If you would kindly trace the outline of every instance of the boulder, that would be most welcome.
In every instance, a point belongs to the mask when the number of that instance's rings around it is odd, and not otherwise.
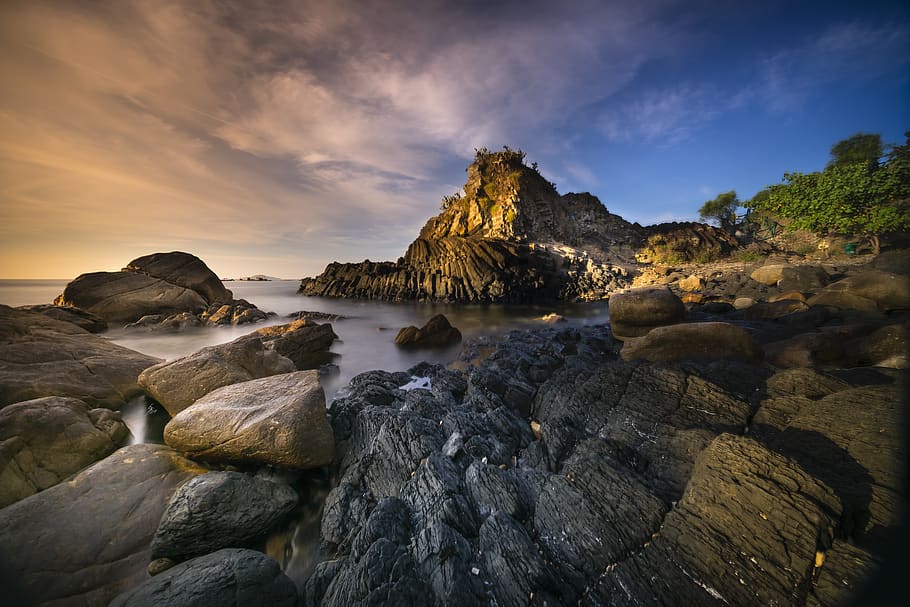
[[[784,269],[791,267],[786,264],[769,264],[759,267],[752,271],[750,278],[755,281],[768,286],[776,286],[783,277]]]
[[[47,396],[69,396],[79,398],[92,407],[119,408],[134,396],[143,393],[136,381],[137,374],[161,360],[125,348],[90,333],[71,323],[52,319],[40,313],[14,309],[0,304],[0,406]]]
[[[695,359],[712,359],[719,360],[736,359],[753,360],[761,358],[761,350],[755,346],[749,333],[743,328],[725,322],[704,322],[672,325],[655,328],[643,337],[627,339],[621,352],[623,360],[643,359],[653,361],[675,361]]]
[[[139,444],[123,448],[81,472],[68,481],[56,485],[0,510],[0,557],[34,604],[75,605],[105,605],[117,595],[145,581],[152,537],[170,498],[178,486],[205,470],[163,445]]]
[[[330,323],[320,324],[304,319],[300,319],[288,324],[263,328],[255,332],[267,347],[272,349],[293,362],[299,371],[314,368],[332,359],[329,349],[337,337]]]
[[[259,309],[245,300],[237,300],[233,302],[224,304],[218,303],[210,305],[206,310],[200,313],[200,318],[206,325],[213,326],[238,325],[247,324],[264,320],[268,318],[268,314]]]
[[[130,434],[119,413],[104,409],[93,409],[79,399],[53,396],[12,404],[0,410],[0,508],[55,485],[72,474],[112,453],[127,441]]]
[[[679,280],[677,284],[680,289],[687,292],[697,291],[704,288],[704,280],[700,277],[694,274],[683,279]]]
[[[252,477],[244,473],[214,471],[191,479],[174,493],[160,521],[152,543],[152,559],[167,558],[177,562],[226,548],[239,548],[248,546],[251,541],[263,536],[285,517],[297,504],[297,493],[288,485]]]
[[[684,318],[686,311],[682,301],[665,286],[636,288],[629,291],[612,295],[609,300],[609,310],[611,326],[614,336],[619,339],[642,336],[655,327],[679,322]]]
[[[266,605],[278,607],[295,607],[298,599],[296,586],[281,570],[277,562],[260,552],[247,549],[222,549],[214,553],[196,558],[176,566],[119,595],[110,603],[110,607],[150,607],[164,605],[171,607],[207,607],[212,606],[255,607]]]
[[[16,309],[38,312],[54,319],[72,323],[82,328],[91,333],[100,333],[108,329],[107,323],[104,319],[97,315],[77,307],[67,306],[60,306],[49,304],[40,304],[38,305],[21,306]]]
[[[824,305],[847,309],[866,311],[886,311],[910,309],[910,276],[874,270],[868,270],[831,284],[808,300],[808,305]]]
[[[204,262],[194,255],[182,252],[170,252],[168,253],[156,253],[140,257],[128,263],[124,270],[146,275],[163,280],[169,283],[190,289],[202,296],[208,304],[219,303],[230,303],[233,298],[232,294],[223,284],[216,274],[209,269]]]
[[[299,371],[228,385],[207,394],[176,415],[165,427],[164,437],[167,444],[192,457],[213,461],[255,463],[304,469],[320,467],[332,462],[334,446],[332,430],[327,421],[325,397],[316,371]]]
[[[263,377],[295,371],[294,363],[271,349],[265,347],[261,340],[255,336],[244,336],[229,343],[206,347],[183,358],[158,364],[143,371],[138,378],[138,383],[164,407],[172,417],[203,396],[220,387]]]
[[[421,329],[411,325],[400,330],[395,339],[396,345],[407,348],[434,347],[443,347],[458,343],[462,340],[461,332],[450,324],[447,318],[441,314],[433,316]]]
[[[191,289],[173,284],[161,279],[133,272],[98,272],[81,275],[67,285],[62,295],[55,299],[55,305],[74,306],[82,308],[103,318],[109,323],[129,323],[149,314],[161,314],[168,315],[185,311],[200,311],[206,307],[207,302],[201,295]]]

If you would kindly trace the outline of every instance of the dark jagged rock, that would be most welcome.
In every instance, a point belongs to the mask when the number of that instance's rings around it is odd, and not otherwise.
[[[401,329],[395,339],[395,344],[401,347],[408,348],[435,347],[443,347],[459,343],[462,339],[461,332],[450,324],[447,318],[443,314],[438,314],[430,319],[422,328],[411,326]]]
[[[176,562],[207,554],[223,548],[245,548],[251,541],[263,536],[285,517],[297,504],[297,494],[292,488],[281,483],[258,479],[238,472],[219,472],[215,471],[193,478],[177,490],[171,499],[160,521],[152,543],[151,559],[166,557]]]
[[[79,398],[92,407],[119,408],[142,391],[136,380],[139,373],[161,360],[125,348],[90,333],[72,323],[56,320],[39,313],[14,309],[0,304],[0,407],[13,403],[49,396],[58,396]]]
[[[92,409],[79,399],[52,396],[13,404],[0,410],[0,508],[55,485],[79,470],[105,457],[124,445],[130,434],[119,413],[104,409]]]
[[[72,323],[91,333],[100,333],[107,330],[108,326],[106,321],[97,315],[77,307],[69,306],[61,306],[49,304],[41,304],[37,305],[21,306],[16,309],[38,312],[56,320]]]
[[[424,364],[405,373],[370,372],[357,377],[329,409],[339,448],[337,485],[327,500],[321,531],[329,559],[317,567],[304,592],[306,604],[331,606],[405,600],[418,604],[684,604],[688,605],[759,604],[803,605],[812,597],[831,605],[844,600],[848,586],[837,586],[850,558],[862,570],[848,575],[855,588],[880,560],[883,537],[895,529],[899,499],[896,436],[876,436],[877,429],[898,427],[897,373],[886,370],[831,375],[800,368],[778,372],[757,361],[684,361],[661,363],[620,360],[617,345],[604,327],[511,333],[482,361],[469,352],[489,343],[469,344],[466,374]],[[401,390],[414,376],[428,378],[432,389]],[[825,570],[826,555],[833,559],[831,572]],[[854,421],[856,406],[868,408]]]
[[[79,605],[105,605],[115,596],[147,580],[146,570],[150,555],[150,543],[165,507],[177,487],[205,470],[164,445],[139,444],[123,448],[70,479],[0,510],[0,557],[34,604]]]
[[[297,590],[294,584],[281,570],[277,562],[260,552],[246,549],[223,549],[211,554],[193,559],[176,566],[130,590],[118,596],[110,603],[111,607],[149,607],[163,605],[178,607],[205,607],[215,605],[238,607],[256,607],[262,605],[281,607],[294,607],[298,601]]]

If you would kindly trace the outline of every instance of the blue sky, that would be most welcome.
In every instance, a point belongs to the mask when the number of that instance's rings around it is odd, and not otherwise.
[[[910,125],[910,11],[905,2],[725,2],[657,0],[630,2],[328,2],[275,0],[269,3],[125,0],[117,3],[10,1],[0,5],[0,259],[0,277],[72,277],[82,272],[117,269],[133,258],[155,251],[184,250],[200,255],[222,277],[263,273],[293,278],[318,273],[330,260],[397,259],[444,196],[461,187],[475,147],[522,147],[560,191],[591,191],[613,212],[640,223],[694,219],[702,202],[732,188],[744,199],[789,171],[822,169],[832,144],[859,131],[881,133],[886,142],[901,142]]]

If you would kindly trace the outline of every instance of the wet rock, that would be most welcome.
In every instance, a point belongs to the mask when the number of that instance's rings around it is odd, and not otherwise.
[[[206,394],[221,387],[258,378],[295,371],[294,363],[271,349],[265,347],[261,340],[253,336],[244,336],[229,343],[211,346],[179,359],[158,364],[147,369],[139,375],[138,382],[144,389],[166,408],[172,417]]]
[[[72,478],[0,510],[0,554],[23,589],[36,604],[84,605],[105,605],[115,596],[147,579],[151,540],[163,512],[173,492],[186,481],[205,470],[163,445],[140,444],[123,448]]]
[[[42,304],[38,305],[20,306],[17,309],[41,313],[53,319],[72,323],[91,333],[100,333],[108,329],[108,324],[104,319],[97,315],[77,307],[69,306],[61,306],[49,304]]]
[[[246,549],[223,549],[208,555],[199,557],[178,565],[119,595],[110,603],[111,607],[149,607],[157,605],[165,605],[177,607],[201,607],[213,605],[227,605],[239,607],[252,607],[262,605],[272,605],[280,607],[295,607],[298,599],[296,586],[281,570],[277,562],[260,552]]]
[[[46,397],[9,405],[0,411],[0,508],[48,488],[87,466],[107,456],[126,443],[130,434],[119,413],[104,409],[92,409],[81,400],[62,397]]]
[[[301,319],[288,324],[264,328],[255,332],[267,347],[274,350],[294,363],[298,370],[305,370],[315,368],[331,359],[329,349],[337,337],[330,324],[317,324],[311,321]]]
[[[164,438],[167,444],[193,457],[211,461],[256,463],[304,469],[321,467],[332,461],[334,449],[332,432],[326,417],[325,396],[315,370],[276,375],[225,386],[209,393],[176,415],[165,427]]]
[[[717,322],[679,324],[655,328],[643,337],[627,339],[621,352],[623,360],[643,359],[653,361],[661,361],[701,359],[738,359],[753,360],[761,358],[761,350],[755,346],[749,333],[744,329],[728,323]]]
[[[297,493],[290,487],[281,483],[258,479],[239,472],[223,472],[215,471],[193,478],[175,492],[162,516],[152,543],[151,558],[157,559],[166,557],[178,562],[225,548],[240,548],[263,536],[284,518],[297,505]]]
[[[461,342],[462,337],[461,332],[450,324],[447,318],[443,314],[438,314],[430,319],[422,328],[411,326],[401,329],[394,340],[397,346],[408,348],[431,347],[443,347]]]
[[[135,378],[141,371],[161,361],[114,344],[107,340],[91,334],[71,323],[55,320],[40,313],[14,309],[0,304],[0,406],[22,401],[49,396],[77,397],[93,407],[120,408],[133,396],[143,393]]]
[[[642,336],[655,327],[679,322],[685,317],[685,308],[680,299],[664,286],[659,287],[644,287],[612,295],[609,301],[611,328],[615,337],[619,339]]]

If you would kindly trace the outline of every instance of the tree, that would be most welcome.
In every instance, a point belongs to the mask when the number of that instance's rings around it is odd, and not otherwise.
[[[832,233],[861,234],[868,238],[875,254],[880,250],[880,234],[910,229],[910,137],[908,132],[908,142],[903,146],[894,146],[883,165],[869,162],[868,158],[849,163],[829,165],[824,171],[811,173],[786,173],[781,184],[770,186],[767,199],[754,198],[747,204],[752,208],[790,219],[789,229],[803,229],[824,234]]]
[[[720,194],[715,198],[705,202],[699,210],[700,217],[704,220],[716,220],[721,228],[730,232],[734,230],[737,217],[736,211],[740,204],[735,191],[731,191]]]
[[[831,159],[826,167],[830,168],[856,163],[864,163],[877,166],[883,154],[884,148],[880,134],[864,133],[858,133],[848,138],[838,142],[832,146],[830,151]]]

